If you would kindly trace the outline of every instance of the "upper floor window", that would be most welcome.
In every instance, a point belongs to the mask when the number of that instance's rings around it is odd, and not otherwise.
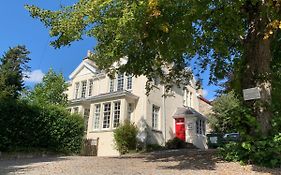
[[[99,129],[100,125],[99,122],[100,124],[100,119],[101,105],[100,104],[96,104],[95,107],[94,118],[93,129]]]
[[[191,91],[189,94],[189,107],[192,107],[193,105],[193,93]]]
[[[93,86],[93,79],[90,79],[89,81],[89,85],[88,96],[92,96]]]
[[[113,116],[114,114],[113,119],[113,128],[115,128],[119,126],[120,120],[120,101],[116,102],[114,102],[114,109]]]
[[[117,91],[120,91],[124,89],[124,74],[118,74],[117,83]]]
[[[79,82],[77,83],[75,83],[75,99],[79,98],[78,97],[79,89]]]
[[[81,98],[85,98],[86,94],[87,81],[83,81],[82,84],[81,97]]]
[[[153,105],[152,108],[152,128],[155,129],[159,129],[159,115],[160,107]]]
[[[110,92],[113,92],[114,90],[114,80],[116,79],[110,79]]]
[[[127,78],[127,90],[131,90],[132,88],[132,75],[128,75]]]
[[[106,103],[104,104],[103,117],[103,128],[108,128],[110,127],[110,123],[111,109],[111,103]]]

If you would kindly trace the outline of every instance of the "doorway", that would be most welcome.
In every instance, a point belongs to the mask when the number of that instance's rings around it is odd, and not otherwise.
[[[176,118],[175,121],[175,127],[176,133],[176,137],[184,141],[186,141],[185,132],[185,123],[184,118]]]

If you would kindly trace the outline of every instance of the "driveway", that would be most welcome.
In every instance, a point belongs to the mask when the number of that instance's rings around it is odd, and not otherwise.
[[[207,175],[211,174],[222,175],[229,175],[266,174],[281,175],[281,169],[270,169],[253,166],[242,166],[237,163],[231,163],[222,161],[215,158],[213,150],[204,151],[196,150],[172,150],[168,151],[164,151],[142,154],[137,154],[118,157],[86,157],[76,156],[56,157],[34,158],[7,160],[0,160],[0,175],[20,175],[24,174],[29,175],[179,175],[188,174],[193,175],[200,174]]]

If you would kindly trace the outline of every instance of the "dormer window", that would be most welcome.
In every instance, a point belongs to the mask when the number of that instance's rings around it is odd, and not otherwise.
[[[131,90],[132,88],[132,75],[128,75],[127,78],[127,90]]]
[[[114,90],[114,84],[115,80],[114,82],[115,79],[110,79],[110,92],[113,92]]]
[[[85,98],[86,97],[86,93],[87,81],[83,81],[82,84],[81,98]]]
[[[124,89],[124,74],[118,74],[117,83],[117,91],[120,91]]]

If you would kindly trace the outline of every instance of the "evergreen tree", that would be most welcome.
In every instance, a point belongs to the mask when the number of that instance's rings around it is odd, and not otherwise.
[[[26,64],[31,60],[28,56],[30,52],[27,50],[25,46],[21,45],[17,46],[9,49],[0,59],[1,63],[0,68],[0,97],[9,97],[13,99],[17,99],[19,97],[20,93],[24,88],[24,83],[23,79],[25,76],[25,72],[29,71],[29,66]]]

